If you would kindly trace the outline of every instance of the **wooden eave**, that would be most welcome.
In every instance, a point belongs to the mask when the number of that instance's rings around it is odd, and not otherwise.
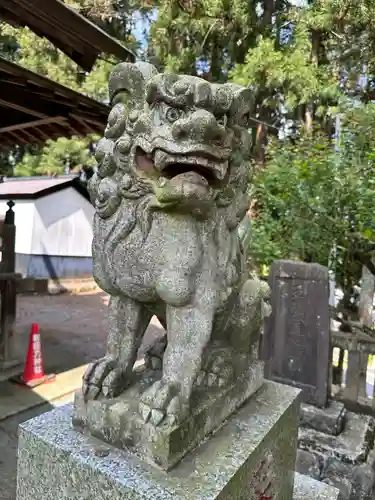
[[[102,135],[110,109],[106,105],[98,102],[6,60],[0,57],[0,149],[7,149],[17,144],[42,144],[48,139],[57,139],[58,137],[85,136],[91,133]]]
[[[133,53],[86,18],[59,0],[0,0],[0,18],[12,25],[28,27],[39,36],[46,38],[86,71],[91,70],[98,56],[102,53],[110,54],[122,61],[134,61],[135,57]]]

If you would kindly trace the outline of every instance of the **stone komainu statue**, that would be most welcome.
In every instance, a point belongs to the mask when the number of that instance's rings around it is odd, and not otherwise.
[[[112,108],[103,139],[99,142],[96,154],[98,169],[88,185],[95,208],[93,250],[94,276],[101,288],[110,294],[107,354],[88,368],[84,377],[83,392],[86,399],[111,398],[121,394],[132,382],[132,370],[143,336],[152,316],[156,315],[167,331],[166,340],[147,354],[148,367],[162,370],[158,380],[143,392],[138,408],[143,419],[155,425],[179,423],[189,413],[192,393],[202,387],[225,387],[233,383],[257,356],[260,332],[266,310],[264,301],[269,288],[257,280],[250,280],[246,274],[243,249],[237,230],[246,213],[249,203],[247,193],[250,147],[248,123],[253,101],[251,90],[232,84],[213,84],[196,77],[159,73],[152,65],[145,63],[122,63],[115,68],[110,78],[109,87]]]

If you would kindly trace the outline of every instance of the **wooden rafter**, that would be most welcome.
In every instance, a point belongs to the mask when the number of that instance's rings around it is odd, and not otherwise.
[[[40,126],[35,127],[35,129],[41,137],[43,141],[47,141],[50,137],[49,135],[44,132]]]
[[[45,118],[47,115],[38,111],[31,109],[31,107],[26,107],[8,100],[5,100],[0,98],[0,105],[9,108],[28,114],[29,114],[35,117],[41,118]]]
[[[19,142],[23,144],[27,144],[30,142],[21,137],[21,135],[17,132],[8,132],[8,136],[9,135],[14,139],[16,143]]]
[[[86,130],[88,134],[96,133],[96,130],[89,124],[89,120],[85,120],[74,114],[72,114],[71,117],[77,122]]]
[[[15,130],[31,128],[36,128],[49,123],[56,122],[62,122],[66,120],[66,118],[59,116],[56,117],[46,118],[38,120],[32,121],[26,123],[4,127],[0,128],[0,134],[10,131]]]
[[[26,130],[28,129],[18,129],[17,134],[19,135],[17,136],[25,137],[27,141],[27,143],[37,143],[41,139],[36,135]]]
[[[50,138],[55,139],[61,136],[69,137],[73,135],[82,136],[93,133],[101,134],[105,127],[109,110],[107,106],[80,94],[7,61],[0,58],[0,144],[15,143],[25,144],[29,143],[42,142]],[[15,84],[11,83],[14,76]]]

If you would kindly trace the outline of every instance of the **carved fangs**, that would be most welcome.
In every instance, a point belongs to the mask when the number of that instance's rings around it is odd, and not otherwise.
[[[168,179],[172,179],[178,176],[184,175],[186,180],[195,178],[198,176],[205,180],[206,184],[214,185],[216,183],[223,180],[227,166],[226,162],[221,164],[214,158],[207,155],[194,154],[184,155],[178,155],[170,154],[162,150],[157,150],[153,153],[148,153],[138,146],[135,153],[135,162],[138,168],[146,173],[153,173],[158,172]]]

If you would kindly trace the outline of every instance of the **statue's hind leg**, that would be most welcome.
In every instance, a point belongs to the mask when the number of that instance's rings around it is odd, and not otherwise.
[[[232,297],[227,306],[226,310],[220,312],[216,318],[213,333],[213,342],[206,354],[205,363],[198,379],[199,386],[215,386],[224,387],[232,384],[235,380],[258,357],[259,344],[264,318],[270,314],[270,308],[268,304],[270,290],[267,284],[257,279],[249,279],[242,286],[237,295]]]
[[[83,394],[86,399],[96,399],[100,393],[109,398],[114,397],[120,393],[129,385],[132,371],[139,347],[146,329],[151,319],[151,313],[146,310],[142,304],[126,297],[116,296],[110,299],[108,315],[108,328],[109,332],[106,355],[88,367],[84,376],[83,385]]]
[[[240,291],[234,308],[233,313],[230,317],[226,328],[231,344],[238,353],[248,354],[251,357],[257,351],[265,317],[269,316],[271,310],[269,305],[270,289],[267,283],[257,278],[253,279],[248,279],[242,286]]]

